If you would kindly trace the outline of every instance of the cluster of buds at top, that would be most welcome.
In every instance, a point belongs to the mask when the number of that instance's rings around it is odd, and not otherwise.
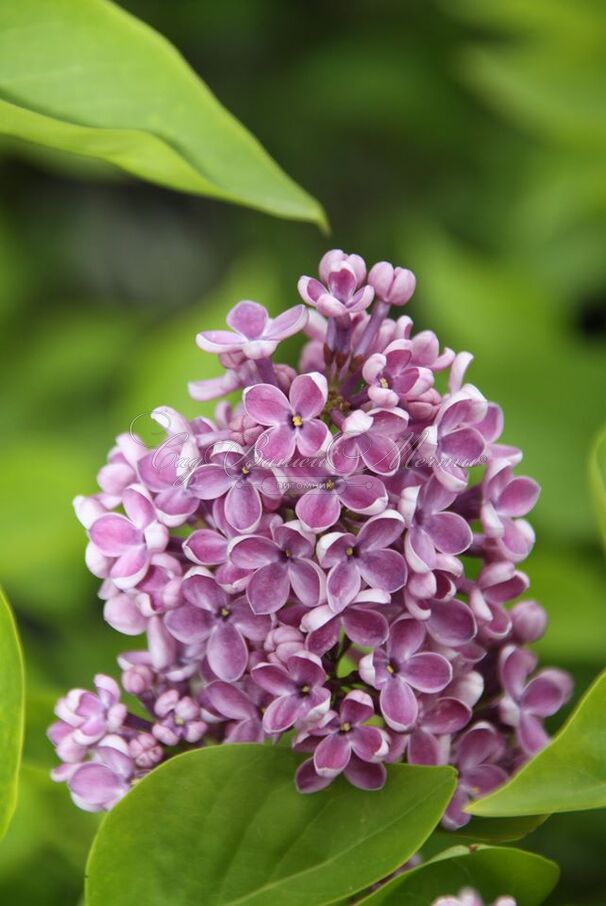
[[[297,285],[303,301],[273,319],[260,304],[243,300],[227,315],[228,330],[203,331],[196,340],[204,352],[217,354],[225,370],[222,377],[190,384],[191,397],[204,402],[241,389],[241,402],[234,408],[220,401],[213,418],[189,419],[164,406],[152,413],[167,435],[153,450],[132,434],[121,435],[98,476],[99,492],[75,500],[76,513],[88,532],[87,566],[100,580],[105,620],[121,634],[145,637],[147,645],[120,655],[122,689],[139,702],[132,714],[122,702],[120,689],[110,677],[96,676],[96,691],[73,690],[58,705],[50,736],[63,763],[53,777],[66,781],[77,804],[92,811],[110,808],[138,778],[175,752],[209,743],[274,742],[287,733],[295,751],[309,753],[296,772],[296,784],[303,793],[320,790],[341,773],[358,788],[377,789],[385,783],[387,762],[457,766],[460,782],[442,822],[451,829],[463,825],[467,801],[496,787],[547,742],[543,719],[555,713],[570,695],[570,678],[556,668],[536,672],[536,657],[527,646],[543,634],[547,617],[538,602],[523,598],[530,582],[519,566],[533,546],[534,532],[525,518],[540,492],[534,480],[514,473],[523,456],[519,449],[500,443],[502,411],[464,378],[472,356],[441,348],[433,331],[414,332],[412,319],[398,311],[414,294],[413,273],[382,261],[367,271],[363,258],[334,249],[321,259],[318,278],[302,277]],[[279,342],[298,333],[305,334],[298,370],[274,360]]]

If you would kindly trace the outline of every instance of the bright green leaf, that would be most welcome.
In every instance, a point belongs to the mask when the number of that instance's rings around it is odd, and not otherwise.
[[[0,589],[0,833],[0,837],[6,833],[16,806],[17,796],[18,775],[23,741],[24,723],[24,674],[21,650],[16,627],[11,611],[4,595]]]
[[[319,906],[352,894],[388,874],[417,851],[438,821],[455,787],[453,769],[391,766],[386,787],[381,792],[361,792],[340,779],[320,794],[304,795],[295,791],[293,775],[300,758],[287,749],[250,745],[213,747],[178,756],[144,778],[107,816],[92,847],[87,870],[87,903],[91,906],[131,906],[134,901],[153,906],[200,904],[213,906]]]
[[[21,0],[16,4],[2,4],[0,11],[0,132],[54,148],[105,160],[133,174],[166,187],[246,205],[282,217],[316,222],[324,227],[326,223],[322,207],[284,173],[248,131],[228,113],[178,53],[164,38],[108,0]]]
[[[599,527],[606,547],[606,428],[600,432],[593,445],[590,457],[589,468],[589,476],[591,489]]]
[[[560,872],[556,864],[537,855],[512,848],[482,847],[473,850],[463,847],[454,847],[415,869],[395,878],[377,891],[359,902],[370,906],[429,906],[437,898],[444,895],[456,895],[462,888],[470,887],[478,891],[487,903],[502,895],[511,895],[519,906],[539,906],[555,886]]]
[[[472,814],[487,816],[509,816],[574,811],[606,807],[606,673],[603,673],[587,692],[565,725],[549,745],[524,766],[507,784],[486,797],[475,801],[468,809]]]
[[[543,824],[547,816],[541,815],[532,815],[503,818],[474,818],[466,825],[455,832],[439,831],[433,834],[451,845],[462,843],[478,844],[476,843],[493,844],[520,840]]]

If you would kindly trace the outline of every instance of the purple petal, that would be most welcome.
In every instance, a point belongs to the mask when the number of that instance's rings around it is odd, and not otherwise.
[[[328,575],[327,586],[327,599],[332,610],[336,613],[340,613],[357,595],[361,587],[360,574],[357,566],[350,558],[332,567]]]
[[[400,452],[398,444],[388,437],[379,433],[373,435],[369,432],[358,440],[358,449],[363,462],[371,471],[381,475],[392,475],[398,468],[400,461]]]
[[[448,660],[441,655],[430,652],[420,653],[409,658],[402,670],[402,674],[407,682],[417,690],[427,693],[433,693],[442,691],[452,679],[452,668]]]
[[[324,738],[319,744],[315,750],[313,759],[316,772],[321,776],[328,777],[334,777],[343,771],[349,762],[351,755],[351,749],[346,735],[337,732]]]
[[[218,678],[227,682],[232,682],[240,678],[246,668],[248,660],[248,650],[245,642],[237,628],[228,622],[220,622],[215,627],[208,640],[207,647],[207,658],[211,669]]]
[[[383,513],[368,520],[362,527],[358,535],[358,547],[362,550],[370,550],[387,548],[402,535],[404,528],[404,521],[400,514],[393,510],[388,510]]]
[[[262,506],[259,494],[253,484],[246,480],[241,480],[232,485],[225,499],[225,516],[228,521],[237,531],[244,532],[253,531],[257,526],[262,516]]]
[[[190,486],[190,488],[193,494],[203,500],[211,500],[223,496],[231,487],[233,483],[233,477],[227,472],[225,466],[211,463],[200,466],[194,473]]]
[[[272,320],[265,331],[264,336],[271,339],[280,340],[284,339],[298,332],[304,328],[309,317],[307,309],[302,305],[297,305],[282,313]]]
[[[520,703],[521,708],[539,717],[547,717],[556,713],[569,698],[572,690],[572,681],[569,675],[559,670],[553,668],[544,670],[529,683],[522,696]]]
[[[348,723],[355,727],[373,717],[375,713],[372,698],[366,693],[360,690],[354,690],[346,695],[342,703],[339,716],[342,723]]]
[[[301,793],[312,793],[317,792],[327,787],[332,781],[333,777],[322,777],[317,774],[315,770],[313,757],[301,764],[297,770],[295,776],[295,780],[297,788]]]
[[[300,454],[304,457],[312,457],[318,454],[326,444],[331,437],[330,431],[324,423],[317,419],[311,419],[303,424],[303,425],[296,433],[296,444]]]
[[[345,776],[351,784],[363,790],[376,790],[381,789],[384,785],[387,777],[387,773],[384,765],[379,763],[371,763],[360,760],[357,756],[353,755],[350,761],[344,772]]]
[[[449,646],[457,646],[465,644],[474,638],[477,630],[475,618],[469,606],[455,598],[445,602],[433,601],[431,608],[431,615],[427,623],[427,628],[432,637],[441,644]]]
[[[358,726],[351,732],[350,737],[351,746],[357,757],[364,761],[370,762],[387,754],[388,748],[386,737],[377,727],[365,726]]]
[[[127,518],[118,514],[108,514],[96,519],[90,528],[89,535],[94,544],[107,556],[119,557],[132,545],[140,543],[141,534]]]
[[[304,605],[310,607],[317,605],[320,599],[322,586],[321,581],[322,573],[318,566],[313,561],[305,559],[291,560],[288,566],[288,571],[294,595]]]
[[[127,515],[134,525],[141,530],[155,519],[155,511],[153,505],[146,495],[136,489],[134,485],[124,491],[122,502]]]
[[[388,622],[383,615],[371,609],[353,606],[346,609],[342,616],[343,626],[346,634],[352,642],[363,647],[375,648],[381,645],[387,637],[389,630]]]
[[[214,622],[211,614],[207,611],[190,604],[186,604],[169,612],[165,616],[164,621],[167,628],[173,637],[185,644],[193,644],[204,640],[209,636]]]
[[[287,602],[290,591],[290,583],[288,565],[283,562],[275,562],[262,567],[254,573],[247,587],[247,596],[254,614],[271,614],[279,610]]]
[[[257,569],[279,560],[281,552],[275,542],[261,535],[253,535],[239,538],[232,542],[229,547],[229,555],[231,562],[242,569],[251,570]]]
[[[217,565],[225,562],[227,555],[227,541],[220,533],[207,529],[200,529],[193,532],[183,543],[183,551],[190,560],[203,565]]]
[[[325,673],[320,660],[312,655],[305,652],[301,652],[292,656],[288,659],[287,666],[289,672],[294,681],[299,685],[307,685],[312,687],[321,685],[325,679]]]
[[[403,618],[398,620],[392,625],[388,645],[388,650],[389,656],[394,658],[398,661],[404,661],[416,652],[421,646],[425,637],[425,629],[422,623],[416,620],[407,618]]]
[[[214,709],[220,714],[228,719],[239,720],[256,717],[257,709],[244,693],[238,687],[226,682],[216,681],[209,684],[204,691],[204,695]]]
[[[418,715],[418,703],[413,691],[407,683],[399,676],[394,676],[382,688],[380,694],[380,707],[387,724],[393,729],[399,732],[405,732],[415,723]]]
[[[408,746],[407,753],[407,759],[410,764],[420,765],[435,766],[439,765],[443,763],[443,752],[439,742],[433,734],[424,729],[416,729],[411,735]]]
[[[294,426],[290,424],[284,424],[269,428],[260,435],[255,444],[255,452],[260,462],[273,466],[285,465],[292,459],[296,446],[297,436]]]
[[[269,384],[255,384],[244,391],[243,401],[246,412],[252,419],[262,425],[271,426],[283,425],[292,417],[292,408],[287,398],[279,388]]]
[[[463,517],[455,513],[443,512],[431,516],[426,522],[426,530],[431,537],[436,548],[443,553],[453,555],[459,554],[466,550],[472,543],[473,535],[470,527]]]
[[[252,679],[264,690],[275,696],[284,696],[293,693],[297,690],[297,685],[289,675],[284,668],[271,664],[262,664],[253,668],[251,672]]]
[[[383,482],[374,476],[366,475],[357,475],[344,480],[339,484],[339,494],[342,504],[355,512],[370,515],[375,515],[383,511],[387,504],[387,494]]]
[[[269,734],[281,733],[293,726],[299,716],[303,700],[296,694],[282,696],[271,702],[265,711],[263,717],[263,729]]]
[[[312,373],[299,375],[294,379],[290,389],[290,401],[293,411],[305,421],[316,417],[321,413],[327,400],[328,392],[326,377],[318,372],[310,372]]]
[[[339,518],[341,509],[339,501],[334,491],[328,491],[323,488],[315,488],[308,491],[298,500],[295,508],[297,516],[306,528],[316,533],[323,532],[334,524]]]
[[[502,515],[510,517],[518,517],[526,515],[534,506],[538,498],[540,491],[540,486],[533,480],[527,477],[514,477],[508,484],[499,498],[497,502],[497,509]]]
[[[423,727],[431,733],[442,734],[450,734],[461,730],[468,722],[471,716],[471,708],[458,699],[446,697],[438,700],[429,713],[423,720]]]
[[[229,313],[226,319],[228,325],[235,331],[248,338],[257,338],[264,334],[268,319],[268,315],[266,309],[257,303],[246,300],[237,304]]]
[[[371,550],[364,552],[357,562],[360,573],[368,585],[392,593],[403,587],[407,574],[407,567],[403,556],[395,551],[391,550]]]
[[[549,741],[549,737],[543,727],[540,719],[530,713],[522,712],[517,733],[519,741],[521,746],[528,755],[533,755],[542,749]]]

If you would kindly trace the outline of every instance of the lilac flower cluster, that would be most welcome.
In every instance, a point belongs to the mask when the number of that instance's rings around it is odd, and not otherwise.
[[[457,766],[460,782],[443,820],[450,829],[466,823],[465,803],[495,787],[547,741],[542,722],[569,698],[569,676],[554,668],[535,673],[536,657],[527,646],[543,635],[547,617],[537,602],[522,599],[530,583],[519,567],[535,538],[526,517],[540,491],[534,480],[514,474],[522,452],[499,442],[503,424],[502,411],[464,378],[472,356],[441,348],[433,331],[414,332],[410,317],[388,315],[410,300],[416,283],[412,272],[381,261],[368,271],[361,257],[334,250],[321,259],[318,278],[302,277],[298,287],[303,301],[272,320],[257,302],[242,301],[227,315],[228,330],[203,331],[196,339],[202,350],[219,355],[224,376],[190,384],[192,398],[203,402],[242,389],[240,405],[218,404],[214,418],[187,419],[165,406],[152,413],[167,438],[152,450],[133,434],[121,435],[98,476],[99,492],[75,499],[76,514],[88,532],[87,566],[100,580],[105,620],[121,634],[146,637],[147,647],[121,654],[122,687],[132,703],[129,710],[115,681],[97,675],[95,692],[74,689],[59,702],[49,735],[63,763],[52,776],[67,783],[76,804],[92,811],[111,808],[137,779],[177,751],[206,744],[275,741],[287,733],[294,749],[309,754],[295,774],[301,792],[320,790],[340,774],[364,790],[383,787],[389,762]],[[302,331],[306,336],[298,371],[273,359],[279,342]]]

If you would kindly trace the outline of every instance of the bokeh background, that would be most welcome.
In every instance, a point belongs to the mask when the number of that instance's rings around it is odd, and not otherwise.
[[[586,464],[592,438],[606,418],[606,8],[601,0],[485,0],[320,2],[128,0],[122,4],[161,31],[179,47],[225,105],[248,126],[288,172],[326,206],[334,233],[328,240],[313,228],[142,184],[99,165],[18,143],[1,144],[0,319],[1,330],[0,575],[15,609],[26,651],[29,701],[26,769],[16,821],[0,851],[0,903],[76,904],[81,894],[83,863],[96,819],[73,810],[65,791],[47,783],[53,752],[43,736],[56,697],[70,685],[88,685],[97,669],[115,673],[115,654],[130,644],[103,623],[95,582],[83,566],[84,534],[70,507],[74,494],[94,491],[94,476],[117,432],[150,424],[148,413],[158,403],[197,412],[184,386],[213,368],[193,342],[198,329],[220,325],[228,306],[250,296],[273,309],[295,303],[297,275],[312,272],[322,252],[332,245],[413,268],[419,288],[409,310],[420,327],[434,327],[445,344],[476,354],[469,378],[506,410],[506,438],[526,450],[525,469],[544,485],[533,520],[539,538],[528,567],[535,595],[551,613],[551,628],[539,647],[544,662],[568,667],[576,676],[577,697],[604,663],[606,648],[606,575],[586,479]],[[554,817],[521,844],[559,860],[564,876],[550,906],[604,906],[604,814]]]

